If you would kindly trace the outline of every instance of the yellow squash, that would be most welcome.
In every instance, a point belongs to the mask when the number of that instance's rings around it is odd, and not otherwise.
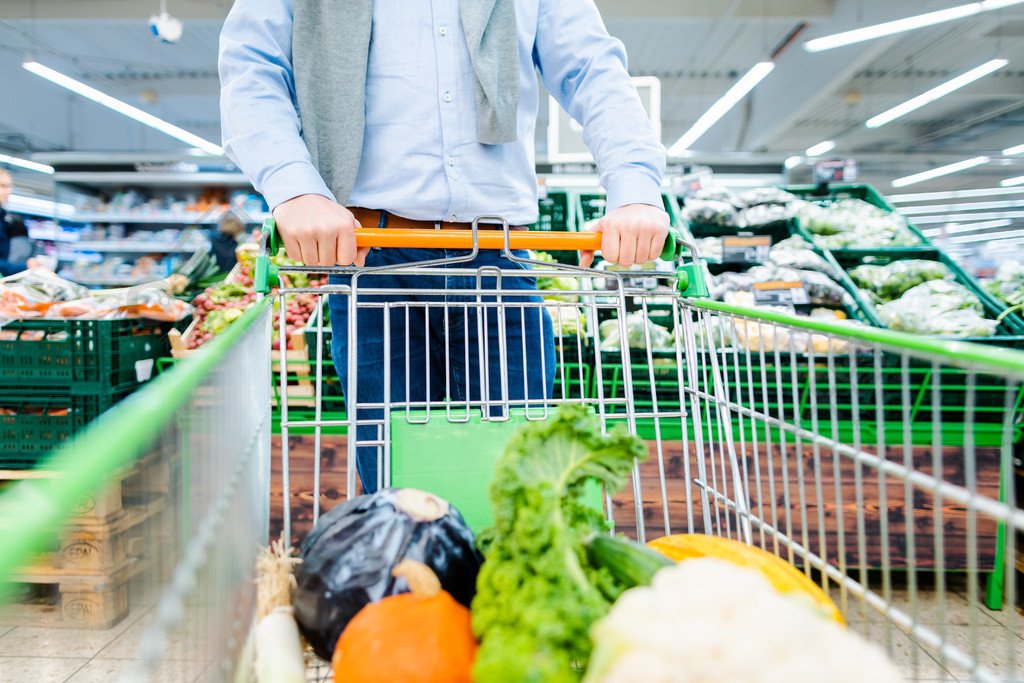
[[[771,553],[735,540],[702,534],[678,534],[651,540],[647,545],[675,561],[698,557],[713,557],[731,562],[739,566],[755,569],[761,572],[779,592],[809,598],[813,603],[814,607],[838,623],[845,624],[842,614],[821,588],[805,574],[785,560]]]

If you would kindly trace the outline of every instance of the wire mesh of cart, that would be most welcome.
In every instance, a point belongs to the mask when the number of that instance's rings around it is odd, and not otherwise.
[[[287,274],[323,272],[313,268],[281,268],[280,307],[292,296],[334,297],[343,322],[320,315],[307,331],[316,397],[311,410],[289,406],[289,368],[278,368],[284,506],[280,529],[288,542],[299,542],[344,482],[346,497],[363,489],[355,458],[370,451],[376,464],[374,485],[422,488],[451,500],[476,530],[490,522],[487,483],[506,437],[522,422],[546,419],[561,403],[586,403],[607,429],[621,423],[648,442],[650,456],[636,464],[627,490],[597,497],[615,530],[642,541],[675,533],[705,533],[731,537],[775,553],[801,568],[831,595],[852,627],[886,649],[912,680],[1018,680],[1024,663],[1015,610],[1016,533],[1024,519],[1015,502],[1014,461],[1020,455],[1024,355],[1007,350],[912,337],[858,325],[793,315],[785,310],[744,308],[708,300],[704,268],[682,242],[665,249],[672,270],[596,270],[537,260],[527,250],[569,250],[599,247],[599,236],[523,233],[481,224],[478,231],[368,232],[360,245],[435,247],[437,260],[349,271],[324,288],[289,289]],[[341,374],[348,411],[325,415],[324,397],[334,379],[329,338],[339,333],[349,341],[339,363],[376,367],[374,400],[364,402],[357,373]],[[293,490],[289,477],[290,442],[312,446],[311,470]],[[514,280],[568,277],[552,298],[526,299]],[[448,284],[457,276],[470,279],[456,297],[443,287],[402,289],[408,275]],[[370,351],[358,347],[361,325],[376,315],[384,341]],[[486,248],[502,250],[500,267],[474,267],[476,255]],[[434,358],[441,370],[420,366],[422,386],[415,396],[412,358]],[[554,351],[542,352],[539,339],[545,316],[553,323]],[[526,377],[532,373],[554,379],[547,390],[536,391]],[[331,430],[347,432],[344,444],[322,451]]]

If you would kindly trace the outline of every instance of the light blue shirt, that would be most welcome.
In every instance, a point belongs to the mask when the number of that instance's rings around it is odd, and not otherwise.
[[[548,92],[583,126],[583,136],[600,169],[609,210],[634,202],[661,206],[660,187],[665,165],[665,150],[657,138],[628,76],[623,45],[608,34],[593,0],[516,0],[520,70],[520,98],[517,118],[518,140],[501,146],[477,143],[475,77],[460,18],[459,0],[374,0],[365,97],[365,132],[362,157],[348,205],[387,211],[410,219],[469,221],[480,215],[500,215],[515,226],[536,222],[538,189],[534,161],[535,130],[539,96],[538,71]],[[301,138],[291,62],[293,0],[236,0],[221,33],[220,64],[223,142],[226,152],[273,207],[298,195],[314,193],[335,199],[320,177]]]

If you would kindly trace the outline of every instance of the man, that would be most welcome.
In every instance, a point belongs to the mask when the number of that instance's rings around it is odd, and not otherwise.
[[[0,275],[7,276],[23,271],[35,264],[33,259],[11,259],[11,243],[12,239],[22,235],[28,236],[20,217],[9,213],[6,207],[13,188],[12,175],[7,169],[0,169]]]
[[[400,227],[461,228],[478,216],[500,216],[514,227],[533,223],[537,216],[534,140],[539,95],[538,70],[546,88],[583,127],[585,140],[595,155],[608,196],[608,212],[599,224],[604,259],[622,264],[644,263],[659,255],[669,226],[659,193],[666,158],[628,76],[622,44],[609,36],[592,0],[236,0],[221,34],[222,121],[225,150],[267,199],[290,257],[311,265],[385,265],[464,256],[466,252],[415,249],[357,250],[353,230],[358,227]],[[501,325],[493,309],[481,321],[457,290],[476,287],[471,277],[372,275],[357,280],[360,286],[447,290],[448,318],[428,307],[417,308],[418,315],[391,317],[391,339],[385,340],[382,307],[360,308],[357,318],[358,404],[384,402],[384,345],[390,341],[392,401],[542,400],[551,394],[554,358],[550,319],[533,308],[507,313]],[[332,357],[346,387],[348,299],[331,296]],[[378,475],[372,449],[359,449],[358,466],[365,490],[373,490]],[[502,279],[502,287],[525,291],[511,303],[536,303],[534,282],[522,276]],[[523,268],[497,252],[483,252],[469,267]],[[468,349],[505,347],[496,334],[501,327],[509,340],[505,358],[469,353]],[[362,296],[358,301],[382,305],[395,299]],[[367,411],[366,420],[383,421],[383,411]],[[360,428],[358,440],[374,439],[369,429]],[[430,304],[437,295],[406,296]],[[594,254],[583,253],[580,264],[590,265]],[[335,276],[332,283],[349,284],[352,278]]]
[[[236,251],[240,236],[245,230],[245,224],[236,214],[229,212],[222,217],[211,239],[211,253],[215,258],[219,272],[228,273],[237,263]]]

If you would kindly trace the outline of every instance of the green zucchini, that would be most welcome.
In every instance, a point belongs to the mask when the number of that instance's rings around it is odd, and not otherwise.
[[[612,537],[602,534],[594,535],[588,542],[586,549],[588,559],[595,567],[607,569],[615,579],[628,589],[640,585],[649,585],[655,573],[661,568],[675,564],[672,560],[659,553],[636,542],[623,537]]]

